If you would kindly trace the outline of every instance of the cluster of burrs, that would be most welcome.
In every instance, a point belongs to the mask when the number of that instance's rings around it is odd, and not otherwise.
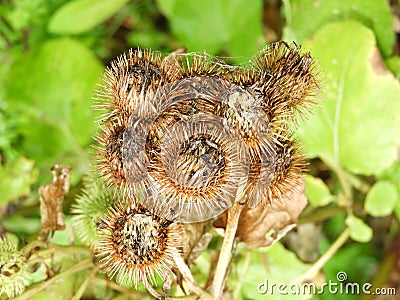
[[[296,117],[306,112],[313,101],[318,84],[313,60],[308,53],[301,53],[301,48],[283,43],[271,45],[256,55],[247,66],[236,67],[209,55],[196,53],[163,55],[149,50],[132,50],[118,57],[105,72],[102,85],[96,96],[96,108],[103,112],[98,137],[98,172],[105,181],[106,188],[113,188],[124,204],[115,204],[98,225],[101,239],[96,249],[102,267],[111,277],[116,276],[119,281],[144,282],[149,278],[154,282],[154,270],[162,276],[174,266],[174,257],[179,256],[183,247],[180,243],[181,224],[215,219],[234,204],[239,202],[251,208],[272,205],[295,188],[306,164],[293,134]]]

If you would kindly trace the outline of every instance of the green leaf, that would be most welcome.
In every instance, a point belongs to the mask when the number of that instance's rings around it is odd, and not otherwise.
[[[387,169],[378,176],[378,178],[382,180],[389,180],[396,189],[397,193],[397,202],[395,206],[394,210],[399,220],[400,218],[400,164],[397,160],[391,167]]]
[[[76,171],[83,167],[87,167],[87,153],[84,149],[91,141],[91,137],[95,128],[91,97],[99,77],[103,70],[103,66],[89,50],[77,41],[67,38],[61,38],[48,41],[29,53],[21,56],[16,60],[7,77],[7,99],[10,112],[17,121],[16,129],[22,137],[24,153],[30,158],[34,158],[41,167],[47,170],[55,163],[72,164]]]
[[[397,203],[398,198],[396,186],[392,183],[388,181],[378,181],[370,190],[367,195],[364,208],[366,212],[375,217],[383,217],[388,215],[392,213]]]
[[[326,185],[320,178],[312,177],[314,176],[307,175],[306,177],[305,175],[306,187],[306,195],[310,204],[316,207],[324,206],[328,204],[333,201],[334,197],[331,194],[328,187]]]
[[[173,11],[175,4],[176,0],[157,0],[157,3],[158,7],[162,13],[166,16],[171,17],[173,13]]]
[[[28,159],[24,157],[20,157],[16,162],[9,162],[4,165],[0,165],[0,192],[0,206],[7,203],[10,200],[29,194],[31,190],[30,186],[36,181],[38,175],[38,171],[34,167],[34,161]]]
[[[362,219],[358,218],[353,215],[349,215],[346,219],[346,224],[350,229],[350,236],[354,241],[361,242],[367,242],[371,240],[373,235],[372,229],[366,224],[364,223]]]
[[[311,157],[319,156],[329,165],[334,168],[341,166],[352,172],[369,175],[376,174],[387,168],[397,159],[399,142],[398,137],[400,130],[400,102],[398,98],[400,94],[400,83],[385,69],[375,45],[375,41],[372,32],[361,24],[353,21],[345,21],[329,24],[318,31],[312,41],[306,44],[306,48],[311,48],[312,55],[317,57],[325,77],[323,99],[313,115],[304,123],[300,127],[298,131],[307,151]]]
[[[388,58],[385,62],[388,69],[394,74],[396,78],[400,80],[400,57],[398,56],[394,56],[389,58]]]
[[[177,0],[173,1],[169,0],[158,0],[158,5],[169,20],[173,31],[178,37],[181,43],[188,47],[188,51],[199,51],[206,50],[208,53],[215,54],[221,51],[227,44],[231,55],[238,56],[251,56],[263,46],[265,42],[262,31],[262,1],[258,0],[253,1],[250,6],[247,1],[241,0],[211,0],[195,1]]]
[[[339,272],[345,272],[348,278],[347,282],[357,282],[362,283],[370,280],[374,273],[374,270],[379,262],[380,260],[373,251],[380,251],[374,247],[371,247],[371,243],[348,243],[337,251],[329,261],[324,265],[323,270],[326,277],[324,282],[338,282],[337,277]],[[323,254],[328,250],[331,245],[325,237],[321,241],[321,250]],[[333,300],[337,299],[337,295],[330,293],[325,288],[326,293],[321,300]],[[341,295],[340,300],[349,299],[357,300],[360,298],[355,294],[351,296],[356,296],[358,297],[352,297],[346,298],[345,295]]]
[[[256,251],[247,251],[246,255],[242,256],[233,267],[231,278],[234,279],[227,283],[234,292],[238,285],[242,285],[240,292],[243,299],[271,299],[275,300],[294,299],[309,299],[309,295],[296,295],[290,294],[289,285],[305,272],[310,266],[300,261],[293,252],[288,250],[278,242],[272,246],[267,248],[261,248]],[[289,295],[282,295],[277,290],[278,284],[287,284],[286,291]],[[275,284],[275,288],[272,292],[271,285]],[[268,266],[266,266],[265,261],[268,261]]]
[[[112,16],[128,2],[128,0],[115,0],[111,1],[107,0],[75,0],[67,2],[56,11],[50,20],[48,26],[48,32],[56,34],[78,34],[86,32],[92,29]]]
[[[372,1],[358,0],[354,0],[350,1],[342,0],[318,1],[314,0],[285,0],[284,12],[286,13],[287,25],[284,29],[284,36],[294,38],[297,42],[302,43],[308,38],[312,37],[323,26],[331,22],[346,20],[355,20],[362,23],[374,31],[377,39],[379,48],[385,57],[389,56],[392,52],[395,39],[395,35],[392,28],[393,18],[390,8],[386,0],[376,0]]]
[[[398,219],[400,220],[400,202],[399,200],[396,204],[394,211]]]
[[[18,214],[14,214],[14,215],[4,220],[4,227],[8,230],[15,233],[29,234],[33,234],[39,230],[41,225],[40,220],[39,218],[30,218],[24,217]]]

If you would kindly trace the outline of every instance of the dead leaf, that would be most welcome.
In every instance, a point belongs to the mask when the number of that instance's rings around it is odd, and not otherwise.
[[[67,166],[56,165],[51,168],[51,172],[53,176],[53,180],[52,184],[40,186],[39,190],[40,200],[41,226],[41,230],[38,237],[42,240],[47,240],[51,238],[56,230],[64,230],[65,228],[64,215],[62,211],[62,204],[65,196],[68,195],[70,188],[70,177],[71,167]]]
[[[303,178],[301,177],[293,180],[293,187],[287,194],[282,196],[280,200],[273,199],[269,205],[259,204],[253,208],[244,207],[240,217],[236,236],[248,246],[254,248],[269,246],[281,238],[295,226],[299,216],[307,204],[307,199],[305,195],[305,183]],[[225,228],[227,219],[227,211],[221,217],[214,222],[214,226],[218,228]]]
[[[201,253],[207,249],[208,245],[212,238],[212,234],[208,232],[210,225],[209,221],[204,221],[206,222],[201,222],[188,224],[184,224],[184,229],[186,233],[187,242],[185,243],[185,247],[184,251],[185,255],[185,260],[189,266],[193,264],[197,257],[201,255]]]

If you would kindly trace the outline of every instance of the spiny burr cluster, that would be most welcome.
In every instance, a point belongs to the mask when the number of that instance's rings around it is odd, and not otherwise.
[[[246,67],[231,66],[212,56],[195,53],[164,56],[160,53],[147,50],[131,50],[117,58],[106,71],[102,83],[96,95],[96,108],[102,111],[100,132],[97,136],[97,169],[99,177],[103,178],[107,188],[113,188],[115,193],[127,205],[117,204],[110,208],[108,215],[99,223],[100,243],[95,247],[102,268],[108,275],[117,277],[118,282],[130,281],[136,285],[140,282],[154,282],[154,271],[164,277],[173,266],[174,257],[180,254],[184,239],[177,224],[205,221],[219,216],[238,200],[250,207],[266,207],[277,201],[288,201],[286,195],[295,190],[306,164],[297,142],[293,137],[292,129],[298,115],[302,116],[313,102],[318,86],[318,82],[313,60],[308,53],[302,53],[300,47],[279,43],[269,46],[254,57]]]
[[[256,55],[247,67],[234,67],[206,54],[180,54],[168,56],[148,50],[131,50],[114,61],[106,71],[101,88],[97,94],[97,108],[103,111],[101,133],[97,136],[98,146],[98,170],[109,186],[113,186],[133,199],[142,203],[153,212],[171,220],[176,219],[186,222],[195,222],[216,216],[231,206],[240,193],[245,193],[247,203],[251,206],[257,205],[260,201],[266,204],[290,191],[304,168],[305,162],[291,131],[297,115],[307,111],[317,89],[317,83],[313,60],[308,53],[302,54],[300,48],[284,43],[272,44]]]

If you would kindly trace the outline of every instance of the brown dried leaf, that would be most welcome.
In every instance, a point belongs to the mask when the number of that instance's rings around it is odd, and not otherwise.
[[[299,216],[307,204],[307,199],[305,195],[305,183],[303,177],[299,177],[293,181],[294,183],[292,189],[278,200],[271,200],[272,204],[267,206],[260,204],[253,208],[244,207],[240,217],[236,236],[248,246],[254,248],[268,246],[281,238],[290,230],[294,227]],[[226,228],[227,212],[225,212],[218,220],[214,222],[214,226],[218,228]]]
[[[39,235],[39,239],[46,240],[51,238],[56,230],[64,230],[65,228],[64,215],[62,211],[62,203],[65,196],[69,193],[70,187],[70,177],[71,167],[67,166],[65,167],[61,165],[55,165],[50,169],[53,176],[52,184],[40,186],[39,190],[40,198],[41,227]]]
[[[204,222],[192,223],[183,224],[186,235],[187,240],[185,244],[185,250],[184,248],[185,258],[186,261],[189,266],[193,264],[196,259],[202,252],[206,250],[210,241],[211,241],[212,235],[211,233],[207,232],[210,227],[209,220]]]
[[[210,226],[210,221],[203,221],[205,222],[190,223],[186,223],[182,224],[183,228],[185,232],[185,239],[183,252],[185,261],[188,266],[191,266],[199,255],[205,250],[206,250],[210,241],[212,237],[212,234],[208,233]],[[178,270],[174,268],[174,272],[177,278],[177,282],[183,291],[185,291],[184,287],[182,283],[182,276]]]

